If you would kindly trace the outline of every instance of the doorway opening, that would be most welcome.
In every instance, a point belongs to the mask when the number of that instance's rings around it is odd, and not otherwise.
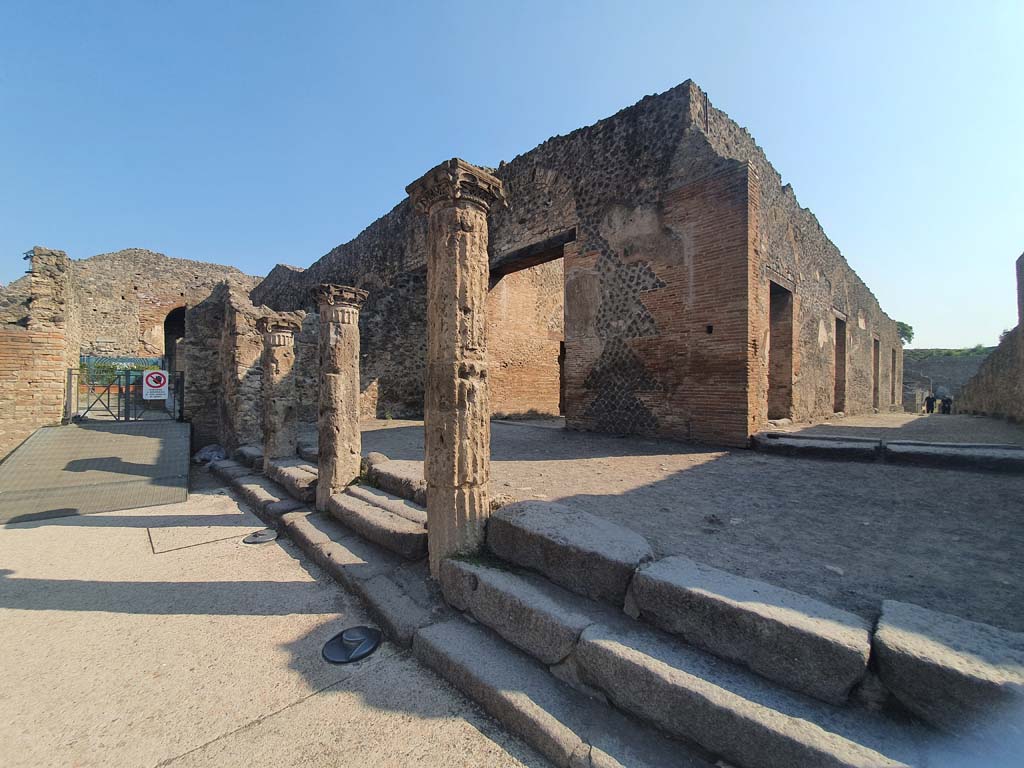
[[[555,418],[565,414],[565,313],[564,246],[575,238],[575,229],[556,237],[515,251],[492,263],[487,308],[488,381],[492,414],[496,418]]]
[[[835,359],[834,382],[834,412],[845,412],[847,360],[847,332],[845,320],[835,318],[835,348],[834,353]]]
[[[793,389],[793,293],[780,285],[770,282],[768,371],[768,416],[770,420],[788,418],[792,417]]]
[[[890,405],[896,405],[896,377],[897,353],[895,349],[891,349],[890,382]]]
[[[164,320],[164,354],[168,371],[173,372],[184,370],[185,311],[185,307],[179,307],[170,311]]]
[[[880,341],[876,337],[873,341],[872,366],[872,389],[873,407],[877,410],[880,404]]]

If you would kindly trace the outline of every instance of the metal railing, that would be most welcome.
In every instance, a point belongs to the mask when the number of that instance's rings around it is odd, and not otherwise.
[[[158,400],[146,400],[143,395],[143,370],[126,370],[98,373],[84,368],[68,370],[64,418],[64,422],[77,422],[85,420],[102,420],[125,421],[169,419],[183,422],[184,373],[180,372],[169,372],[168,398]]]

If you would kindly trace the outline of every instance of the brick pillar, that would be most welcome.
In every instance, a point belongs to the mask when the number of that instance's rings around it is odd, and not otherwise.
[[[326,511],[329,498],[359,477],[361,457],[361,437],[359,423],[360,372],[359,365],[360,341],[358,321],[360,308],[367,295],[366,291],[346,286],[323,284],[312,290],[319,311],[319,401],[318,418],[319,476],[316,495],[316,509]]]
[[[257,326],[263,337],[263,403],[264,407],[263,434],[264,468],[271,459],[291,456],[295,454],[297,436],[296,431],[295,383],[292,369],[295,361],[295,335],[300,328],[297,322],[264,317],[259,319]]]
[[[429,558],[432,577],[437,578],[441,561],[452,554],[475,552],[482,544],[489,510],[490,414],[487,385],[486,306],[489,273],[487,212],[494,202],[505,203],[501,182],[492,175],[457,158],[443,163],[406,188],[417,211],[428,215],[427,258],[427,371],[424,412]]]

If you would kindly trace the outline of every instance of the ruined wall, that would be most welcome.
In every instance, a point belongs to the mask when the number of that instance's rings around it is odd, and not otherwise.
[[[72,262],[72,280],[74,299],[80,314],[81,354],[112,356],[164,356],[164,321],[172,309],[194,305],[208,297],[217,284],[227,280],[247,290],[255,286],[259,279],[245,275],[235,268],[170,257],[143,249],[128,249]]]
[[[1024,334],[1024,254],[1016,261],[1018,325],[1003,338],[997,348],[982,364],[977,373],[962,389],[954,401],[955,410],[960,413],[980,414],[1005,418],[1018,422],[1024,422]]]
[[[903,407],[907,412],[918,412],[924,407],[924,400],[930,390],[938,396],[954,396],[978,371],[985,359],[994,351],[995,347],[980,347],[974,350],[921,349],[906,350],[904,354],[903,389]]]
[[[825,234],[813,213],[799,204],[791,186],[786,185],[748,132],[708,103],[705,94],[694,87],[694,123],[718,155],[749,163],[759,185],[751,257],[757,274],[751,287],[750,308],[753,324],[750,350],[757,364],[752,371],[752,425],[764,425],[767,399],[758,391],[767,388],[770,287],[772,281],[793,292],[793,420],[812,421],[830,417],[835,407],[835,380],[836,318],[846,321],[847,351],[845,413],[854,414],[873,411],[873,340],[878,338],[881,361],[878,385],[880,410],[892,410],[902,399],[902,346],[894,321],[883,312],[876,299]],[[895,372],[891,365],[892,351],[896,352]]]
[[[40,427],[60,423],[64,412],[68,347],[68,318],[72,310],[69,299],[69,283],[70,261],[64,252],[37,247],[31,253],[31,272],[27,280],[17,281],[16,289],[25,298],[7,305],[20,307],[8,315],[13,321],[0,324],[0,460]]]
[[[500,417],[532,415],[558,416],[560,412],[560,358],[563,339],[563,259],[558,259],[503,276],[487,295],[488,384],[492,413]]]
[[[793,292],[791,416],[801,421],[831,417],[835,407],[835,318],[846,318],[848,327],[846,409],[853,414],[873,409],[873,341],[877,337],[882,361],[878,376],[879,408],[890,408],[892,383],[899,403],[902,353],[895,327],[808,211],[800,205],[747,133],[709,103],[698,87],[688,82],[587,127],[550,140],[493,171],[505,184],[509,207],[493,209],[489,218],[491,275],[505,275],[565,255],[565,410],[569,426],[611,432],[628,432],[738,444],[766,424],[768,396],[768,318],[770,283],[776,282]],[[362,313],[364,411],[419,412],[422,401],[425,221],[412,215],[405,200],[349,243],[338,247],[303,272],[281,270],[253,292],[253,300],[281,310],[309,306],[308,289],[317,282],[342,282],[371,292]],[[894,350],[898,361],[894,374],[889,363]]]

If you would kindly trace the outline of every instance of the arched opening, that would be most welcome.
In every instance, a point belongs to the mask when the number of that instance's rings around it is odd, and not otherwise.
[[[185,358],[184,353],[185,319],[185,307],[179,307],[170,311],[164,321],[164,351],[167,371],[184,371]]]

